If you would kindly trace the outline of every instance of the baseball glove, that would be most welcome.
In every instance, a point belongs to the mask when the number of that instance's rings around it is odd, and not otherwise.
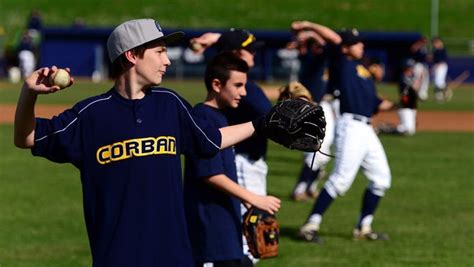
[[[300,99],[288,99],[277,103],[265,117],[253,121],[254,127],[258,135],[262,133],[272,140],[288,148],[308,152],[318,152],[325,136],[325,128],[326,124],[323,109],[314,103]]]
[[[278,256],[279,242],[279,224],[274,215],[272,215],[264,211],[251,207],[243,216],[243,232],[248,244],[250,253],[256,258],[264,259]]]
[[[294,81],[279,89],[280,94],[278,100],[281,101],[287,99],[295,99],[302,98],[309,101],[313,101],[312,95],[311,94],[307,88],[302,84],[298,82]]]

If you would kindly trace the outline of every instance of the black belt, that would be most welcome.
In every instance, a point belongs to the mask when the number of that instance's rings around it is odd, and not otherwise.
[[[365,123],[369,125],[372,123],[372,119],[361,115],[355,114],[351,114],[353,120],[359,121]]]

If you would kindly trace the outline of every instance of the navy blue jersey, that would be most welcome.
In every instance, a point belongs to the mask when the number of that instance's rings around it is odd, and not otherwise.
[[[361,115],[369,118],[378,111],[378,107],[382,101],[377,95],[375,86],[371,74],[359,61],[349,59],[341,52],[341,46],[334,46],[331,48],[330,67],[330,84],[333,90],[339,90],[340,94],[338,98],[340,99],[340,113],[351,113]]]
[[[113,89],[104,94],[81,101],[72,108],[51,119],[37,119],[35,142],[32,153],[38,156],[42,156],[56,162],[70,162],[80,170],[82,184],[85,219],[93,258],[93,266],[193,266],[191,246],[188,237],[184,211],[180,153],[199,152],[210,157],[218,152],[222,136],[217,128],[206,126],[192,115],[190,105],[171,90],[157,88],[148,89],[144,98],[137,100],[129,100],[122,97]]]
[[[250,121],[268,113],[272,107],[271,103],[265,95],[261,88],[256,84],[254,82],[248,81],[246,87],[247,95],[241,98],[241,101],[238,108],[225,110],[225,114],[228,119],[230,125],[238,124]],[[267,146],[267,139],[263,136],[254,135],[250,138],[236,145],[234,150],[239,154],[244,153],[248,154],[250,158],[255,160],[266,156]]]
[[[422,46],[417,50],[411,53],[411,56],[416,62],[425,63],[427,62],[428,50],[426,46]]]
[[[301,63],[301,68],[299,74],[299,81],[310,91],[314,101],[319,103],[326,92],[326,82],[323,80],[324,70],[327,65],[327,61],[328,55],[325,50],[325,47],[318,47],[316,48],[308,49],[307,53],[299,56],[299,59]]]
[[[447,52],[445,48],[441,48],[443,49],[435,49],[433,52],[433,63],[437,64],[438,63],[447,62],[447,58],[448,58]]]
[[[237,179],[234,153],[232,148],[228,148],[223,150],[214,157],[207,159],[200,158],[196,156],[187,155],[185,162],[184,195],[186,216],[188,223],[188,230],[194,255],[196,262],[211,262],[227,260],[238,260],[243,257],[242,248],[242,234],[241,225],[240,204],[239,200],[224,193],[206,183],[204,179],[217,174],[223,174],[232,180],[237,183]],[[219,110],[203,104],[198,104],[194,109],[195,115],[205,119],[212,125],[218,128],[223,127],[228,125],[227,119]]]

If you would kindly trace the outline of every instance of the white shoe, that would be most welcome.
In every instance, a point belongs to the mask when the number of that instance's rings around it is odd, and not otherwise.
[[[299,235],[302,238],[306,241],[310,242],[317,243],[321,244],[322,242],[321,238],[319,236],[319,232],[318,234],[319,229],[319,225],[318,225],[314,223],[308,222],[300,228]]]
[[[355,228],[353,231],[353,236],[354,240],[368,240],[372,241],[381,240],[389,240],[389,236],[386,233],[376,232],[373,231],[370,226],[365,226],[367,227],[362,227],[361,229]]]

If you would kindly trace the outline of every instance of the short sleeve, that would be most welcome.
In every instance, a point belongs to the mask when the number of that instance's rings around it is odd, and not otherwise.
[[[35,137],[34,145],[31,151],[33,155],[44,157],[54,162],[63,163],[69,162],[77,166],[80,162],[82,158],[81,131],[81,125],[77,110],[72,108],[50,119],[38,118],[36,120]]]
[[[187,156],[186,160],[192,162],[193,168],[196,174],[192,176],[198,178],[208,177],[216,175],[225,173],[224,166],[224,161],[222,157],[222,152],[220,152],[214,156],[210,158],[204,158],[194,155]]]
[[[180,102],[179,115],[181,122],[182,144],[183,142],[182,152],[185,154],[193,153],[205,157],[211,157],[220,151],[221,138],[221,134],[218,128],[210,124],[206,121],[196,116],[191,107],[183,98],[177,98]]]

